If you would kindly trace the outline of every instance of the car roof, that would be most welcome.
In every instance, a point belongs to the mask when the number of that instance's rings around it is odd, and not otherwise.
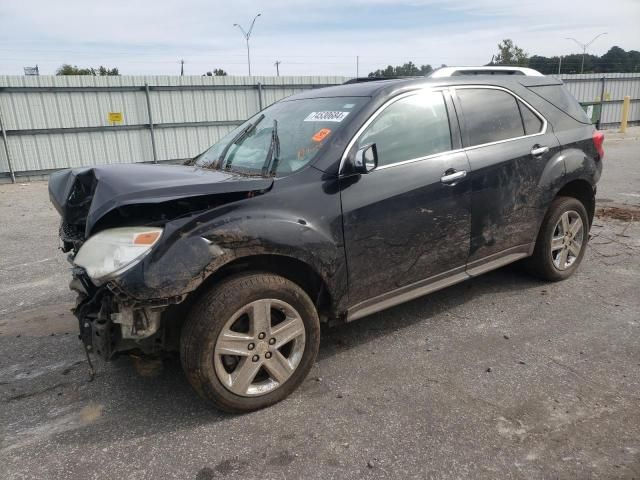
[[[287,97],[285,101],[315,98],[332,97],[367,97],[390,96],[403,91],[428,87],[462,85],[484,85],[501,86],[507,88],[517,85],[530,86],[555,85],[562,85],[562,81],[550,76],[502,75],[463,75],[454,77],[436,78],[422,77],[387,79],[375,79],[351,80],[345,84],[309,90]]]

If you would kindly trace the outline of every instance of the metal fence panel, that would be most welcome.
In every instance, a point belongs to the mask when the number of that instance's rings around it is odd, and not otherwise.
[[[622,112],[622,104],[624,97],[628,95],[632,99],[628,122],[640,122],[640,74],[632,73],[607,73],[605,74],[564,74],[557,77],[563,80],[571,93],[576,97],[579,102],[599,102],[603,88],[603,77],[604,79],[604,96],[603,108],[601,116],[601,126],[611,126],[619,124]]]
[[[347,78],[334,76],[312,77],[271,77],[131,76],[107,77],[75,76],[0,76],[0,106],[8,136],[8,146],[14,170],[19,173],[39,172],[63,168],[115,163],[146,162],[153,160],[145,84],[150,85],[149,98],[158,161],[167,161],[191,158],[212,144],[236,125],[271,103],[306,89],[343,83]],[[9,169],[3,145],[0,149],[0,174],[5,176]],[[122,121],[115,124],[109,123],[109,112],[122,112]]]
[[[191,158],[216,141],[236,125],[263,108],[283,98],[307,89],[343,83],[347,78],[338,76],[282,77],[121,76],[116,77],[66,76],[0,76],[0,109],[8,135],[8,148],[14,170],[20,174],[110,163],[146,162],[154,160],[145,85],[149,85],[149,100],[158,161],[167,161]],[[632,99],[629,122],[640,122],[640,74],[606,73],[601,125],[616,125],[620,120],[623,97],[628,94]],[[580,102],[600,102],[603,74],[579,75],[559,75]],[[0,145],[0,177],[6,177],[9,167],[3,145]],[[123,113],[122,121],[116,124],[109,123],[108,112]]]

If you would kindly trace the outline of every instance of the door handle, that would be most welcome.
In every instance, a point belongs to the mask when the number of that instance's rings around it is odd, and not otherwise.
[[[545,146],[535,145],[531,150],[531,155],[535,157],[540,156],[548,152],[549,151],[549,147]]]
[[[463,170],[459,171],[456,171],[452,169],[448,169],[445,173],[441,178],[441,183],[447,184],[451,184],[466,177],[467,171]]]

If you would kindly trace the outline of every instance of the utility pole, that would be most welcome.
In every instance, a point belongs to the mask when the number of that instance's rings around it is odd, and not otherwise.
[[[587,43],[582,43],[577,40],[576,39],[571,37],[565,38],[565,39],[574,41],[577,44],[582,48],[583,52],[582,54],[581,73],[582,74],[584,70],[584,62],[587,49],[593,42],[601,36],[605,35],[608,33],[606,31],[595,36],[592,40]]]
[[[561,73],[562,57],[560,54],[559,58],[558,73],[559,76]]]
[[[259,12],[254,18],[252,22],[248,31],[245,31],[242,26],[238,24],[234,24],[235,27],[239,28],[242,34],[246,41],[247,52],[248,70],[248,75],[251,76],[250,50],[249,42],[252,31],[254,27],[255,22],[258,17],[262,15]]]
[[[277,74],[278,78],[279,76],[279,66],[282,62],[278,60],[274,64],[276,68]]]
[[[359,56],[356,56],[356,78],[359,78]]]
[[[180,76],[184,76],[184,63],[185,63],[184,59],[181,59],[180,62],[181,65]]]

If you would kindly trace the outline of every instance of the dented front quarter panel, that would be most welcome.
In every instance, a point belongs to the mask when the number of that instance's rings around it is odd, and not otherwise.
[[[297,173],[275,181],[272,189],[267,193],[224,205],[192,216],[167,223],[160,242],[145,259],[114,282],[119,290],[140,301],[183,296],[197,289],[207,278],[232,261],[258,255],[286,256],[305,262],[322,278],[335,306],[346,303],[347,275],[345,267],[337,179],[310,166]]]

